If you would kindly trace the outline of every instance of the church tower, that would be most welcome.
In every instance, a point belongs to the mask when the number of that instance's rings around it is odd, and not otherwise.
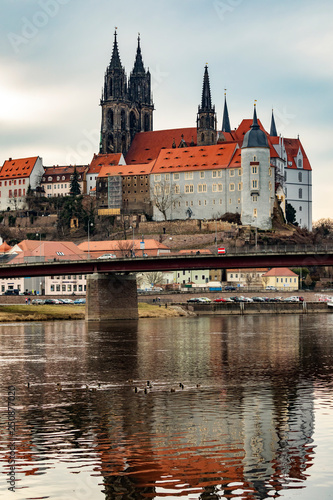
[[[207,64],[205,67],[203,85],[201,104],[198,108],[197,119],[197,145],[211,145],[217,143],[217,123],[215,110],[215,106],[212,106],[211,99],[210,85]]]
[[[136,132],[153,130],[153,114],[154,106],[152,102],[151,91],[151,76],[149,70],[145,71],[142,58],[140,43],[140,37],[139,35],[136,56],[133,69],[130,75],[128,90],[128,95],[131,106],[129,117],[130,135],[132,140]]]
[[[100,154],[121,153],[126,155],[136,132],[152,130],[153,123],[152,116],[154,108],[151,97],[151,79],[149,71],[146,72],[143,65],[140,43],[140,38],[138,38],[138,46],[134,66],[128,83],[124,67],[122,66],[119,54],[117,38],[117,33],[115,30],[113,49],[111,60],[105,74],[104,83],[100,104],[102,108]]]

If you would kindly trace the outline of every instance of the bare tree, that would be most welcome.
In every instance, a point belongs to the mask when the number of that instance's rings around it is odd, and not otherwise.
[[[181,197],[179,185],[172,185],[170,181],[163,180],[159,182],[155,182],[154,186],[151,189],[151,200],[153,205],[160,211],[165,221],[168,217],[167,215],[168,211],[172,208],[172,205],[179,201]]]
[[[118,254],[122,257],[126,257],[133,256],[134,250],[133,245],[133,241],[129,240],[118,240],[117,244],[118,250],[117,249]]]

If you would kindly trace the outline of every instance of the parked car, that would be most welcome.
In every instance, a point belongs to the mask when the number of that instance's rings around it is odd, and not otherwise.
[[[64,304],[72,304],[75,302],[71,299],[67,298],[63,298],[62,300],[61,298],[61,302]],[[60,300],[59,298],[58,300]]]
[[[258,296],[256,297],[252,297],[252,300],[255,302],[265,302],[265,298],[261,297],[262,296]]]
[[[236,289],[236,287],[227,285],[226,287],[225,285],[225,291],[235,291]]]
[[[57,299],[45,299],[44,302],[45,305],[51,305],[60,304],[60,301]]]
[[[85,298],[82,298],[74,300],[74,304],[78,305],[82,305],[86,303],[86,299]]]
[[[19,295],[19,290],[17,289],[9,289],[5,291],[4,294],[5,295]]]
[[[277,290],[277,288],[273,286],[266,286],[266,290],[275,291]]]
[[[31,302],[31,304],[36,305],[40,305],[44,304],[45,301],[42,299],[40,299],[36,298],[38,299],[33,299]]]
[[[226,302],[227,301],[226,298],[221,297],[219,298],[214,299],[214,302]]]
[[[104,254],[100,256],[99,255],[98,259],[109,259],[116,258],[116,255],[114,254]]]
[[[211,303],[211,299],[210,299],[206,297],[200,297],[199,300],[199,302],[207,303]]]

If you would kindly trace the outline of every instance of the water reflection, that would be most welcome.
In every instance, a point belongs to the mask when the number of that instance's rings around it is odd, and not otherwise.
[[[6,428],[6,387],[10,384],[17,387],[16,464],[18,498],[34,498],[43,493],[45,498],[158,499],[182,496],[189,499],[228,498],[264,498],[278,496],[283,490],[305,487],[315,455],[315,444],[313,440],[315,413],[315,392],[320,391],[322,396],[328,394],[332,385],[332,321],[330,316],[237,317],[154,319],[122,323],[86,324],[82,322],[71,322],[0,325],[1,362],[0,369],[2,382],[0,423]],[[1,440],[0,455],[5,471],[7,466],[9,436],[4,434]],[[1,491],[5,491],[6,485],[2,479]]]

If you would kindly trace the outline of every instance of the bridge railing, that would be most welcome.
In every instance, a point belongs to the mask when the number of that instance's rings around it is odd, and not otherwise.
[[[218,256],[222,259],[228,256],[258,254],[256,255],[277,254],[314,254],[312,253],[324,254],[333,253],[333,245],[296,245],[259,245],[255,246],[245,245],[242,247],[226,247],[226,253]],[[37,255],[32,257],[20,256],[20,254],[15,254],[15,259],[12,254],[0,254],[0,264],[5,266],[17,264],[34,264],[58,262],[83,261],[90,261],[105,262],[104,258],[100,260],[92,254],[83,253],[74,255],[60,255],[52,258],[41,255]],[[182,254],[172,253],[163,253],[163,255],[143,257],[140,250],[135,256],[118,256],[117,259],[132,260],[133,258],[164,259],[173,258],[196,257],[200,256],[200,253],[195,254],[189,249],[188,254],[183,252]],[[217,250],[212,252],[212,256],[217,256]],[[201,254],[204,257],[209,257],[211,254]]]

